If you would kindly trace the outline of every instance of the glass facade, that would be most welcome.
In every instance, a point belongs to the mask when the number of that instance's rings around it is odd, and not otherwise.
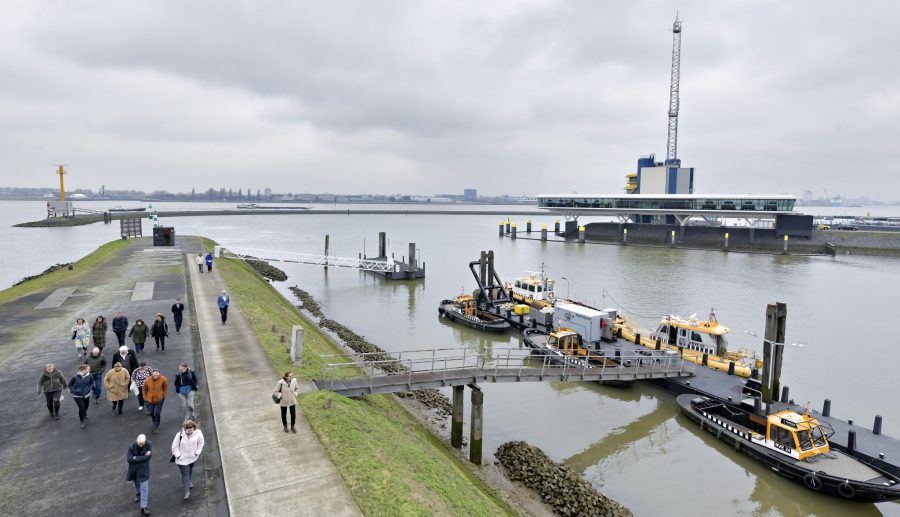
[[[792,198],[768,198],[764,197],[738,198],[711,197],[707,198],[700,196],[686,198],[669,198],[665,197],[653,198],[639,198],[635,196],[609,197],[548,197],[538,197],[538,206],[542,208],[633,209],[723,211],[769,211],[788,212],[793,210],[796,200]]]

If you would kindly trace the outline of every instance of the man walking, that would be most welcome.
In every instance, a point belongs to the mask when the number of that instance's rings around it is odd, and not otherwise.
[[[222,324],[225,325],[227,320],[228,307],[230,303],[230,298],[225,290],[223,290],[220,296],[217,300],[217,303],[220,311]]]
[[[175,386],[178,396],[182,403],[182,407],[184,412],[184,420],[195,420],[194,394],[197,389],[197,378],[194,371],[190,369],[186,363],[182,363],[179,367],[179,370],[175,377]]]
[[[116,312],[112,322],[112,327],[114,332],[117,337],[118,343],[121,348],[125,343],[126,333],[128,329],[129,322],[126,316],[122,316],[120,312]]]
[[[46,365],[38,382],[38,393],[42,393],[45,397],[48,411],[50,412],[52,420],[59,420],[60,397],[67,384],[65,377],[55,368],[54,364],[50,363]]]
[[[128,464],[128,471],[126,479],[133,482],[135,490],[135,502],[140,502],[141,515],[151,515],[148,507],[150,471],[150,462],[152,451],[152,443],[147,440],[145,434],[140,434],[134,443],[130,445],[126,453],[126,457]]]
[[[68,383],[68,388],[74,399],[79,411],[80,426],[83,430],[86,426],[87,413],[91,392],[93,388],[93,378],[90,373],[90,366],[86,364],[82,364],[79,368],[78,373],[71,378]]]
[[[167,378],[160,373],[159,369],[154,368],[150,377],[144,383],[142,388],[146,411],[152,418],[154,427],[152,433],[157,434],[160,423],[161,413],[167,392],[168,386]]]
[[[91,376],[93,377],[93,392],[95,403],[99,403],[102,390],[103,380],[103,374],[107,365],[107,361],[101,354],[100,347],[94,347],[91,353],[85,361],[85,364],[89,366]]]
[[[124,368],[128,370],[129,374],[133,372],[138,367],[138,363],[135,352],[129,350],[126,346],[123,345],[119,347],[119,352],[113,356],[112,363],[113,366],[118,363],[122,364]]]
[[[173,314],[173,319],[175,324],[176,334],[180,334],[180,329],[182,325],[183,321],[183,312],[185,307],[180,298],[176,298],[175,303],[172,305],[171,310]]]

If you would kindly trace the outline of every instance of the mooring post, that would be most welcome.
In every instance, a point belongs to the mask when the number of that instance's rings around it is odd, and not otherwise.
[[[465,386],[460,385],[458,386],[453,386],[451,424],[451,445],[459,450],[462,446],[463,430],[464,420],[463,422],[464,404],[464,392]]]
[[[378,237],[378,257],[386,257],[386,249],[387,251],[386,242],[386,232],[379,232]]]
[[[481,251],[479,265],[480,282],[482,286],[487,286],[487,255],[485,251]],[[501,225],[501,237],[502,235],[502,223]],[[483,295],[486,293],[482,293]]]
[[[785,385],[786,386],[782,386],[781,393],[781,399],[780,399],[782,403],[787,403],[789,399],[789,387]]]
[[[512,239],[516,239],[517,237],[517,226],[516,224],[512,224],[511,227],[511,237]]]
[[[628,228],[623,228],[622,235],[622,242],[623,244],[627,244],[627,240]]]
[[[417,266],[416,245],[412,241],[409,245],[409,256],[408,269],[407,273],[408,279],[416,279]]]
[[[786,303],[779,302],[775,304],[776,309],[775,318],[775,336],[771,339],[780,345],[774,347],[773,353],[772,372],[771,396],[777,396],[780,388],[780,378],[782,369],[786,327]]]
[[[326,258],[325,261],[324,269],[327,270],[328,268],[327,261],[328,263],[327,255],[328,257],[329,251],[329,242],[330,236],[326,233],[325,239],[324,254]]]
[[[760,398],[761,397],[755,397],[754,400],[754,414],[761,416],[762,414],[762,402]]]
[[[510,233],[511,224],[509,219],[508,218],[505,224],[505,233],[508,234]]]
[[[586,230],[585,226],[579,226],[578,231],[578,242],[583,244],[584,242],[585,244],[586,236]]]
[[[875,418],[872,433],[873,431],[873,434],[877,435],[881,434],[882,424],[882,416],[880,415],[876,415]]]
[[[641,335],[640,333],[636,333],[634,339],[634,343],[638,345],[642,344],[641,343]]]
[[[528,219],[526,223],[526,233],[530,233],[529,234],[532,232],[532,223],[530,219]]]
[[[728,371],[728,375],[734,375],[735,371],[735,362],[733,361],[729,361]]]
[[[783,242],[783,254],[788,254],[788,239],[789,239],[788,235],[784,235]]]
[[[831,404],[831,400],[829,399],[825,399],[823,404],[822,415],[826,417],[830,417]]]
[[[659,338],[656,339],[655,347],[656,351],[661,350],[661,339]]]
[[[546,224],[542,224],[541,229],[541,240],[546,242],[547,238],[547,226]]]
[[[853,454],[855,450],[856,434],[855,430],[851,429],[848,430],[847,449],[848,453]]]
[[[559,220],[555,220],[554,230],[555,234],[559,234],[560,232],[560,222]]]
[[[728,251],[729,249],[729,236],[730,238],[729,232],[725,232],[724,237],[724,251]]]
[[[673,248],[675,245],[675,239],[676,241],[675,232],[676,234],[675,230],[671,230],[670,235],[670,244]]]
[[[504,234],[504,222],[502,221],[500,221],[499,226],[499,235],[501,238]]]
[[[470,461],[477,465],[482,465],[482,445],[483,423],[483,392],[476,385],[471,385],[471,407],[470,430]]]

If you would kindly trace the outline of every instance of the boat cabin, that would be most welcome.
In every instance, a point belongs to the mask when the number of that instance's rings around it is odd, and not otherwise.
[[[786,410],[768,416],[766,424],[766,442],[777,450],[800,460],[820,454],[828,453],[830,449],[826,431],[816,419],[806,414],[800,414],[794,411]]]
[[[559,328],[550,334],[547,340],[547,345],[558,350],[565,355],[584,356],[588,353],[583,346],[582,338],[578,333],[571,329],[567,328]]]
[[[676,316],[668,316],[662,320],[656,331],[651,335],[651,339],[660,339],[662,343],[713,356],[725,356],[727,351],[727,341],[724,335],[730,332],[728,328],[719,324],[715,318],[715,314],[711,312],[709,321],[699,321],[692,319],[686,320]]]
[[[467,295],[460,295],[455,298],[456,305],[460,312],[466,316],[473,317],[476,315],[476,302],[474,297]]]
[[[513,295],[525,300],[540,301],[552,301],[555,296],[555,281],[547,278],[543,271],[537,272],[532,272],[526,277],[517,278],[514,283],[507,283],[507,288],[511,291]]]

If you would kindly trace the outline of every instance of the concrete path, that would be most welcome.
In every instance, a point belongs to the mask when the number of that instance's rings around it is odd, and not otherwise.
[[[185,252],[199,252],[199,240],[182,238],[177,249],[154,248],[149,237],[132,243],[107,263],[77,277],[0,305],[0,405],[0,515],[32,516],[61,515],[138,515],[140,509],[133,501],[134,487],[125,480],[127,469],[124,453],[138,434],[144,433],[155,445],[151,464],[150,507],[154,515],[176,516],[227,515],[224,487],[217,475],[220,471],[216,434],[210,413],[202,364],[194,364],[202,355],[189,297],[187,278],[181,258]],[[81,361],[76,357],[70,330],[77,316],[92,321],[102,313],[110,324],[104,355],[109,363],[118,346],[110,325],[115,312],[120,310],[133,323],[138,317],[150,322],[158,311],[169,317],[170,334],[165,353],[157,352],[151,338],[139,359],[159,368],[169,379],[169,393],[163,409],[160,433],[151,435],[152,421],[138,410],[135,397],[127,399],[123,415],[114,414],[104,392],[99,403],[90,405],[86,430],[80,429],[75,404],[68,392],[62,402],[59,421],[50,420],[43,397],[37,394],[36,383],[46,363],[53,362],[68,379]],[[174,391],[174,375],[180,362],[188,362],[198,373],[202,387],[196,400],[200,423],[208,444],[192,476],[195,486],[190,501],[183,501],[178,469],[168,462],[170,445],[182,422],[180,403]],[[176,296],[184,299],[187,309],[181,334],[176,334],[169,310]],[[153,290],[145,288],[136,300],[133,294],[137,282],[152,282]]]
[[[188,254],[185,259],[189,269],[215,421],[221,447],[222,464],[229,507],[233,516],[298,516],[354,516],[360,513],[349,492],[302,414],[298,411],[297,434],[283,433],[278,406],[271,401],[271,395],[282,372],[276,372],[240,310],[240,301],[232,295],[227,324],[222,326],[216,300],[226,285],[216,269],[211,273],[199,273],[193,265],[194,255]]]

